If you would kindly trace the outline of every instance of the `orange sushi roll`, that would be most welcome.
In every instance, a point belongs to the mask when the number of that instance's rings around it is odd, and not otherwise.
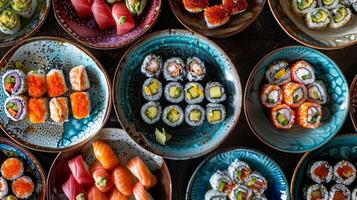
[[[105,169],[109,171],[111,170],[120,164],[120,163],[117,157],[113,151],[111,147],[104,142],[99,140],[93,142],[92,145],[94,153],[95,156],[100,163]]]
[[[27,75],[26,79],[28,90],[28,92],[29,96],[38,98],[44,95],[46,91],[46,83],[45,72],[42,70],[37,70],[35,71],[30,71]]]
[[[185,8],[188,12],[194,13],[198,13],[203,11],[209,5],[209,1],[207,0],[182,0],[182,2]]]
[[[307,90],[306,86],[300,83],[297,83],[292,82],[288,83],[282,87],[283,91],[284,102],[289,106],[293,108],[296,108],[306,101],[307,97]]]
[[[272,108],[276,106],[281,104],[283,100],[283,94],[281,89],[278,85],[266,84],[264,85],[263,86],[261,90],[260,96],[261,104],[267,108]]]
[[[112,180],[117,189],[123,194],[127,196],[130,196],[133,192],[133,184],[131,176],[127,169],[123,167],[119,166],[115,168],[112,173]]]
[[[1,168],[1,175],[6,179],[12,181],[18,178],[24,174],[24,165],[22,161],[16,158],[8,158],[2,163]]]
[[[289,106],[285,104],[282,104],[272,108],[271,113],[271,120],[273,124],[276,128],[285,129],[289,129],[294,125],[295,121],[295,112]]]
[[[304,102],[297,110],[297,123],[303,127],[306,128],[318,128],[322,117],[322,112],[321,107],[319,104],[310,102]]]
[[[99,190],[98,189],[96,186],[92,186],[90,190],[89,190],[87,194],[87,199],[85,200],[108,200],[108,197],[104,194],[106,193],[104,193]]]
[[[211,29],[216,28],[222,26],[228,22],[230,18],[230,12],[225,6],[221,5],[217,5],[206,8],[204,11],[204,16],[207,26]]]
[[[134,187],[133,191],[135,199],[140,200],[153,200],[153,197],[151,195],[144,187],[140,182],[137,182]]]
[[[127,197],[118,190],[115,188],[110,192],[109,200],[127,200]]]
[[[95,186],[102,192],[108,192],[111,188],[112,190],[113,185],[114,185],[112,181],[109,173],[102,167],[98,167],[100,166],[96,167],[92,173],[92,176],[95,182]]]
[[[51,69],[46,76],[46,83],[48,95],[51,97],[56,97],[60,96],[64,94],[68,91],[68,89],[63,72],[62,70],[55,69]]]
[[[12,188],[12,190],[16,197],[22,199],[28,199],[32,194],[34,192],[35,186],[33,181],[30,177],[26,176],[23,176],[19,178],[12,182],[11,186]]]
[[[136,156],[134,157],[128,161],[127,166],[127,167],[131,172],[146,188],[150,188],[158,183],[156,178],[147,167],[141,158],[137,156]]]
[[[83,119],[89,116],[91,111],[91,104],[89,96],[89,93],[85,92],[75,92],[70,95],[70,97],[73,117],[76,119]]]
[[[28,116],[31,123],[45,123],[48,117],[48,102],[47,98],[31,98],[28,103]]]

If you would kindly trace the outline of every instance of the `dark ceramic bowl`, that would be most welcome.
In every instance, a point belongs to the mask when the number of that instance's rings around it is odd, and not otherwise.
[[[355,129],[357,132],[357,75],[356,75],[351,85],[350,90],[351,105],[350,106],[350,116]]]

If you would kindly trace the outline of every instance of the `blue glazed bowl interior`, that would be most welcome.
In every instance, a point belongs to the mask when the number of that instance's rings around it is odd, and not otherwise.
[[[342,73],[333,61],[318,51],[302,46],[294,46],[280,49],[271,53],[260,62],[253,71],[248,81],[245,93],[245,113],[250,126],[258,137],[271,147],[285,152],[298,153],[309,151],[319,147],[332,138],[341,128],[348,114],[349,97],[348,90],[348,85]],[[286,60],[291,64],[295,61],[302,59],[307,61],[315,68],[317,79],[322,79],[326,86],[329,97],[328,103],[322,106],[323,115],[320,127],[315,129],[305,129],[295,124],[291,130],[283,130],[275,128],[272,124],[269,118],[269,114],[261,104],[259,95],[260,90],[263,84],[267,82],[265,77],[265,73],[269,64],[277,60]]]

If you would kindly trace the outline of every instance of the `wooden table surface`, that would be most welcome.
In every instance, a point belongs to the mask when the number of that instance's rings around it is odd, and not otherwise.
[[[300,45],[296,41],[292,39],[282,30],[273,17],[267,4],[261,14],[254,23],[242,32],[234,36],[224,39],[212,39],[220,46],[224,49],[234,62],[241,79],[243,90],[251,70],[259,60],[268,53],[278,48],[291,45]],[[253,148],[261,151],[271,156],[283,169],[289,182],[290,182],[295,167],[302,155],[303,154],[289,154],[280,152],[269,147],[261,142],[253,133],[250,129],[246,121],[243,111],[236,127],[226,140],[216,151],[231,147],[237,147],[241,146]],[[186,189],[191,176],[196,168],[205,157],[205,156],[191,160],[185,161],[174,161],[166,160],[172,177],[173,200],[184,200]],[[357,53],[357,45],[340,50],[330,51],[322,51],[335,61],[339,65],[350,85],[357,72]],[[109,50],[105,51],[101,50],[89,49],[100,61],[104,66],[112,79],[119,60],[127,49],[128,47],[116,50]],[[168,4],[168,1],[164,0],[163,10],[157,23],[150,32],[171,28],[175,28],[184,29],[184,28],[173,15]],[[74,41],[58,24],[51,9],[50,14],[44,25],[35,36],[44,36],[48,35],[67,38]],[[41,153],[32,151],[41,163],[47,173],[56,154]],[[349,116],[339,134],[355,132]],[[112,108],[111,116],[106,126],[120,128],[120,125]],[[3,56],[8,49],[7,47],[0,50],[0,55]],[[3,132],[1,136],[6,136]]]

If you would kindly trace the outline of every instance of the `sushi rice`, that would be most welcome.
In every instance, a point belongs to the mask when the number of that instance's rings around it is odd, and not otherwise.
[[[206,111],[207,121],[211,124],[216,124],[220,123],[224,121],[226,117],[226,112],[225,107],[221,104],[208,103],[206,107]]]
[[[197,57],[189,57],[186,62],[187,79],[190,81],[202,81],[206,74],[206,68],[204,62],[202,61]]]
[[[184,61],[180,58],[176,57],[172,57],[165,61],[164,66],[163,72],[164,78],[168,81],[182,81],[186,75],[185,66],[185,65]]]
[[[205,88],[205,95],[208,101],[212,103],[219,103],[225,101],[227,97],[225,91],[225,90],[222,84],[218,82],[210,82],[209,84],[208,82]]]
[[[237,185],[233,188],[231,193],[230,194],[230,199],[234,199],[232,200],[238,199],[239,196],[245,196],[245,199],[251,199],[253,196],[253,191],[247,187],[243,185],[239,185],[239,184]]]
[[[308,99],[306,100],[322,105],[326,104],[328,101],[329,96],[328,95],[326,87],[323,81],[322,80],[318,80],[313,83],[308,85],[307,87],[308,93]]]
[[[323,8],[318,8],[308,13],[307,14],[305,17],[305,21],[307,25],[310,29],[321,29],[327,27],[330,23],[331,19],[330,18],[329,12],[327,9]]]
[[[292,6],[294,12],[299,15],[303,15],[308,13],[312,11],[318,4],[317,0],[308,0],[310,1],[302,0],[291,0]]]
[[[314,82],[315,82],[316,77],[315,76],[315,71],[311,64],[303,60],[299,60],[293,64],[290,70],[291,70],[291,75],[292,81],[303,84],[310,84]]]
[[[232,180],[228,176],[226,171],[217,170],[211,177],[209,180],[210,184],[212,188],[213,189],[217,191],[225,193],[229,185],[231,185]]]
[[[247,179],[248,179],[251,172],[250,166],[245,162],[242,161],[238,159],[235,159],[230,165],[228,168],[228,173],[231,179],[238,183],[245,183]]]
[[[22,120],[26,117],[27,113],[27,98],[23,96],[11,96],[6,99],[4,105],[4,109],[6,114],[11,120],[16,121]]]
[[[351,200],[357,200],[357,188],[355,188],[352,192],[351,196]]]
[[[202,125],[205,119],[205,112],[204,108],[199,105],[188,105],[185,109],[185,120],[188,125],[193,126],[193,127]]]
[[[155,101],[150,101],[143,105],[141,109],[141,115],[143,120],[148,124],[153,124],[159,121],[161,117],[162,109],[159,102]]]
[[[181,102],[185,98],[184,91],[182,84],[178,82],[168,82],[170,83],[166,84],[164,91],[165,99],[170,102],[173,103],[177,103]]]
[[[304,193],[305,198],[304,199],[308,200],[312,200],[313,198],[313,194],[318,192],[322,196],[321,200],[328,200],[329,196],[329,193],[327,189],[324,185],[320,184],[315,184],[310,186],[309,186],[305,192]]]
[[[178,125],[182,124],[182,123],[184,119],[184,113],[182,109],[182,108],[177,105],[170,105],[166,107],[165,107],[163,111],[162,118],[163,122],[169,126],[174,127],[178,126]]]
[[[351,198],[351,190],[350,192],[349,188],[342,184],[336,184],[332,186],[329,193],[330,195],[329,194],[329,199],[327,200],[335,200],[335,195],[341,196],[339,195],[341,192],[345,200],[350,200]]]
[[[153,54],[150,54],[145,57],[143,62],[141,66],[141,73],[150,78],[156,77],[160,77],[159,76],[162,70],[163,64],[162,58]]]
[[[8,184],[6,180],[2,177],[0,177],[0,199],[4,198],[9,192]]]
[[[267,190],[268,184],[268,183],[264,176],[262,176],[259,172],[255,171],[249,175],[249,177],[246,182],[246,186],[250,189],[256,194],[262,194]]]
[[[342,27],[346,25],[351,19],[352,17],[352,13],[350,9],[342,5],[340,5],[335,8],[331,10],[330,11],[331,19],[332,19],[329,27],[333,29],[337,29]]]
[[[163,91],[162,84],[158,79],[154,78],[149,78],[145,80],[142,87],[142,95],[146,100],[151,101],[156,101],[160,99],[162,95]]]
[[[265,74],[266,77],[269,83],[278,85],[282,85],[287,83],[291,81],[289,65],[285,60],[279,60],[281,61],[276,61],[270,64]]]
[[[208,190],[205,194],[205,199],[203,200],[227,200],[227,195],[226,197],[225,193],[220,192],[216,190],[215,190],[211,189],[213,190]]]

